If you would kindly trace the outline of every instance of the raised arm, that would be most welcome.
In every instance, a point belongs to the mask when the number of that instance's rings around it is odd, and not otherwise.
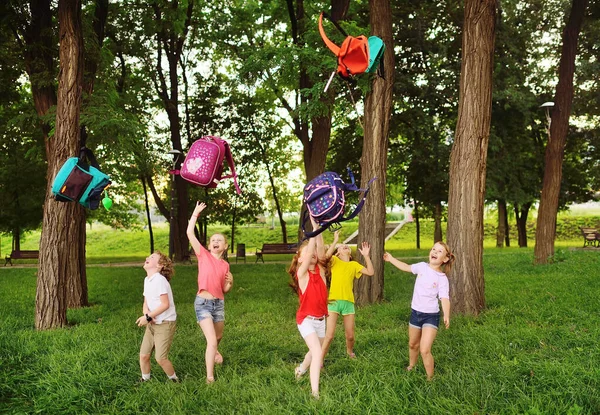
[[[300,285],[300,280],[305,279],[308,275],[308,269],[310,265],[310,261],[309,260],[312,255],[315,254],[316,244],[316,238],[310,238],[307,246],[302,250],[301,259],[302,259],[297,270],[296,274]]]
[[[186,233],[192,247],[197,256],[201,252],[202,246],[196,236],[194,231],[195,229],[196,222],[202,211],[206,208],[206,204],[203,202],[197,202],[195,208],[189,221]]]
[[[361,274],[370,276],[374,275],[374,267],[370,258],[370,244],[366,242],[363,242],[361,246],[361,247],[358,248],[365,261],[366,267],[365,267],[361,270]]]
[[[325,255],[325,258],[328,259],[333,255],[336,249],[336,246],[339,240],[339,235],[340,231],[338,230],[337,229],[334,233],[334,238],[332,243],[329,247]]]
[[[412,272],[411,265],[405,263],[395,258],[390,254],[387,251],[382,258],[387,262],[389,262],[396,267],[401,270],[407,272]]]

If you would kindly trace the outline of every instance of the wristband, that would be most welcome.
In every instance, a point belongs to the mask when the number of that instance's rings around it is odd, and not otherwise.
[[[145,315],[147,322],[150,322],[154,319],[151,317],[147,314],[145,314]]]

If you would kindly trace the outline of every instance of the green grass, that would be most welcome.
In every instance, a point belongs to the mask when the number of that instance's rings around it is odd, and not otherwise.
[[[356,352],[359,358],[354,361],[346,359],[342,330],[340,325],[321,379],[321,401],[311,401],[308,379],[294,380],[293,369],[307,351],[293,320],[297,302],[287,285],[286,264],[231,265],[237,282],[226,298],[226,326],[221,348],[226,364],[216,369],[217,383],[207,386],[204,382],[204,339],[194,320],[193,302],[196,289],[196,267],[179,265],[172,283],[178,314],[178,328],[170,356],[183,383],[170,385],[154,361],[152,382],[136,385],[139,374],[138,355],[143,330],[134,325],[141,312],[144,271],[139,267],[88,267],[88,282],[91,307],[68,311],[69,328],[42,332],[33,330],[36,280],[35,268],[0,268],[0,390],[0,413],[185,414],[189,413],[296,414],[300,413],[347,414],[405,413],[410,414],[600,414],[600,361],[598,313],[598,251],[563,249],[558,263],[546,266],[532,266],[532,249],[502,249],[487,249],[484,255],[487,309],[478,317],[454,316],[449,330],[441,329],[433,348],[436,364],[436,379],[427,383],[422,365],[409,374],[401,369],[407,365],[407,323],[414,278],[391,267],[386,268],[385,302],[357,310]],[[424,252],[394,251],[396,256],[411,257]]]

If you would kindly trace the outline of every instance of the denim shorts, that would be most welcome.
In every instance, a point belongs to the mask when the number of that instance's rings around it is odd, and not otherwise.
[[[225,320],[224,305],[224,300],[220,299],[208,299],[198,296],[197,295],[194,304],[197,320],[199,322],[206,318],[211,318],[214,323],[218,322],[222,322]]]
[[[409,322],[409,326],[419,329],[421,329],[424,327],[430,327],[436,329],[438,329],[440,318],[440,313],[425,313],[417,311],[412,309],[410,318]]]

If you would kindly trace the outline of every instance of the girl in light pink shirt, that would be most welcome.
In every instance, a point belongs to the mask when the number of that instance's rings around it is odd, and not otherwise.
[[[224,293],[229,292],[233,285],[233,277],[229,268],[229,263],[222,258],[228,246],[224,235],[218,233],[211,236],[207,249],[202,246],[196,237],[194,230],[197,219],[201,212],[206,208],[206,204],[198,202],[190,219],[187,230],[187,235],[198,260],[198,290],[194,305],[198,323],[202,330],[207,342],[205,357],[207,375],[206,382],[210,383],[214,382],[214,363],[221,364],[224,360],[218,350],[218,346],[223,336],[224,324]]]
[[[448,330],[450,323],[449,283],[446,274],[450,270],[455,258],[448,245],[441,241],[435,243],[429,254],[429,263],[422,262],[410,265],[398,260],[386,252],[383,259],[403,271],[417,275],[414,288],[411,306],[412,310],[409,325],[409,364],[406,370],[411,371],[416,364],[420,352],[427,375],[428,380],[431,380],[434,374],[434,359],[431,353],[431,348],[437,334],[440,316],[439,300],[442,304],[444,325]]]

